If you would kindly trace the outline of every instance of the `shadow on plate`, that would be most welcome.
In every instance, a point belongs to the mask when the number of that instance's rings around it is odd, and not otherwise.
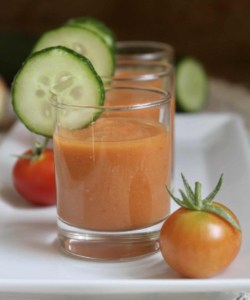
[[[54,206],[45,206],[37,205],[33,204],[19,195],[14,189],[13,187],[5,185],[0,188],[0,194],[1,200],[5,202],[7,204],[13,207],[18,208],[34,209],[35,208],[39,209],[44,208],[49,208]]]
[[[42,220],[40,216],[40,221],[30,220],[27,221],[23,218],[19,220],[15,220],[10,221],[5,231],[5,235],[8,235],[7,247],[14,247],[19,250],[20,255],[23,251],[27,257],[29,253],[36,254],[40,254],[48,256],[57,256],[59,253],[58,245],[57,241],[56,222],[55,220],[45,217]]]

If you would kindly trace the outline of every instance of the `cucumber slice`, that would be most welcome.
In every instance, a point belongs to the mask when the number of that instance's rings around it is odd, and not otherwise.
[[[70,19],[67,23],[67,25],[70,25],[77,26],[89,29],[93,31],[102,37],[110,47],[114,50],[115,48],[115,36],[114,34],[105,24],[94,18],[88,17],[79,17],[81,18],[76,18]]]
[[[15,113],[28,129],[34,133],[49,137],[53,135],[55,112],[52,106],[51,102],[55,97],[57,102],[62,104],[77,105],[98,106],[103,105],[105,92],[102,81],[87,58],[84,57],[71,50],[64,47],[59,46],[57,47],[47,48],[31,55],[25,62],[15,77],[12,86],[12,102]],[[94,114],[92,109],[88,112],[82,109],[73,109],[68,111],[62,110],[60,117],[60,123],[68,128],[75,129],[84,127],[98,117],[100,110],[96,110]]]
[[[176,101],[177,111],[188,112],[197,112],[201,110],[205,106],[207,98],[207,76],[205,71],[201,63],[195,59],[191,57],[185,57],[180,59],[176,64]]]
[[[35,52],[41,50],[45,48],[57,46],[63,46],[69,48],[86,57],[90,60],[98,74],[101,76],[109,76],[113,75],[115,66],[114,53],[104,40],[98,35],[94,32],[88,29],[75,26],[62,26],[62,27],[49,31],[43,34],[37,42],[33,50]]]

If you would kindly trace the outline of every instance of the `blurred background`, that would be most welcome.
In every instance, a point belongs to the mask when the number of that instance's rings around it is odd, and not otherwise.
[[[163,0],[34,0],[0,0],[0,75],[10,88],[14,76],[24,60],[30,52],[37,38],[46,31],[61,25],[71,18],[89,16],[99,19],[114,31],[118,40],[148,40],[166,42],[174,47],[176,55],[189,55],[194,57],[202,63],[208,75],[208,101],[203,110],[211,112],[223,112],[227,111],[239,113],[243,118],[250,132],[250,21],[250,1],[244,0],[175,0],[169,1]],[[1,119],[7,119],[7,125],[10,119],[6,113],[9,102],[5,101],[5,106],[0,105],[0,130],[3,123]],[[0,84],[0,100],[6,97],[6,89],[1,88],[1,79]]]
[[[1,5],[0,14],[0,73],[7,72],[6,68],[11,70],[25,56],[35,37],[47,30],[60,25],[70,18],[82,16],[90,16],[98,18],[112,28],[116,35],[118,40],[155,40],[165,42],[174,46],[177,54],[193,55],[202,61],[209,75],[226,79],[232,82],[238,82],[250,87],[250,37],[249,33],[250,27],[250,1],[238,0],[191,0],[187,1],[181,0],[166,1],[160,0],[57,0],[0,0]]]

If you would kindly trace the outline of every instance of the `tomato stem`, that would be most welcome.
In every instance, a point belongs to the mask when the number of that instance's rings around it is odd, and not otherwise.
[[[196,206],[199,210],[202,206],[201,191],[201,184],[199,182],[195,182],[195,199],[194,197]]]
[[[35,141],[34,144],[32,151],[32,160],[34,160],[38,158],[42,153],[47,146],[50,140],[51,139],[47,137],[46,136],[42,142],[40,141]]]
[[[206,198],[202,199],[201,190],[202,186],[200,182],[195,182],[195,186],[193,190],[186,179],[183,174],[181,174],[186,193],[181,189],[179,189],[182,199],[180,199],[173,195],[173,194],[167,186],[166,187],[169,193],[172,198],[179,206],[192,210],[202,211],[206,211],[215,214],[219,216],[228,222],[234,227],[238,230],[241,231],[240,225],[236,222],[232,216],[223,208],[212,203],[213,200],[219,191],[222,185],[223,177],[223,173],[220,177],[219,181],[214,189]]]

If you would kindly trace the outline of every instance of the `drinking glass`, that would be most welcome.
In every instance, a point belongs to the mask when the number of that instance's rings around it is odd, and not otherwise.
[[[168,216],[170,208],[170,200],[165,185],[170,185],[171,177],[171,146],[170,95],[162,90],[119,86],[106,89],[105,106],[74,106],[53,102],[56,118],[55,130],[53,136],[55,163],[57,194],[58,235],[61,247],[68,253],[90,259],[113,260],[122,260],[146,255],[159,251],[159,234],[162,223]],[[80,123],[74,126],[67,120],[72,120],[81,116],[87,117],[90,123],[82,127]]]
[[[113,77],[102,76],[102,80],[106,86],[129,86],[161,89],[168,92],[172,95],[174,92],[174,70],[173,66],[169,63],[151,61],[129,60],[118,60],[116,63],[116,68],[115,73]]]
[[[143,63],[152,62],[158,62],[171,64],[174,69],[174,63],[175,57],[174,48],[169,44],[163,42],[142,40],[129,40],[127,41],[118,41],[116,44],[116,61],[118,65],[120,61],[128,60],[126,61],[134,61]],[[175,146],[174,141],[175,131],[174,127],[175,121],[175,114],[176,108],[175,97],[175,93],[174,72],[172,72],[171,86],[167,86],[168,91],[171,93],[171,109],[172,137],[173,141],[172,146],[173,176],[174,174],[174,152]],[[152,83],[152,81],[148,81],[148,83]],[[160,88],[165,88],[161,86]],[[139,82],[137,79],[137,83]]]
[[[174,86],[174,68],[172,64],[165,62],[157,61],[127,60],[123,60],[121,59],[116,61],[116,69],[115,73],[113,77],[102,77],[103,82],[107,86],[128,86],[148,88],[155,88],[163,90],[169,92],[171,96],[171,101],[170,105],[171,109],[170,114],[171,131],[172,143],[171,155],[172,167],[172,180],[174,176],[174,129],[175,109]],[[118,104],[122,104],[119,98],[115,100],[120,102],[118,103],[112,103],[113,105]],[[130,99],[131,102],[134,99]]]
[[[150,41],[138,41],[118,41],[116,44],[116,56],[117,60],[125,60],[148,61],[168,62],[174,65],[174,48],[170,45],[162,42]]]

